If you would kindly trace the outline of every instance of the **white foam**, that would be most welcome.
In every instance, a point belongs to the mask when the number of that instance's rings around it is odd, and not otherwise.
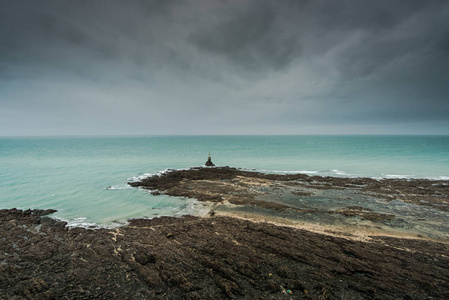
[[[125,185],[109,186],[104,189],[109,190],[124,190],[130,189],[134,188],[127,184]]]
[[[150,177],[156,174],[157,173],[153,174],[149,173],[144,173],[144,174],[136,176],[135,176],[128,178],[127,179],[128,182],[134,182],[139,181],[148,177]]]
[[[67,227],[73,227],[92,228],[98,228],[97,224],[92,222],[89,222],[87,218],[85,217],[79,217],[69,220],[62,220],[66,222],[67,222]]]
[[[96,229],[102,229],[100,228],[110,229],[125,225],[128,223],[125,221],[119,221],[115,220],[111,222],[99,224],[93,222],[89,220],[85,217],[80,217],[68,220],[63,218],[55,217],[54,219],[67,223],[67,227],[71,228],[75,228]]]
[[[254,169],[240,168],[236,168],[244,171],[253,172],[271,173],[290,174],[317,174],[321,172],[319,171],[301,170],[292,170],[294,171],[288,170],[277,170],[259,169]]]
[[[330,171],[334,173],[337,175],[349,175],[343,171],[341,171],[337,169],[334,169]]]
[[[145,173],[141,175],[131,177],[126,180],[129,182],[135,182],[143,180],[143,179],[155,176],[159,176],[159,177],[165,174],[177,171],[189,170],[191,168],[181,168],[177,169],[167,169],[153,173]]]
[[[389,174],[381,174],[383,178],[400,179],[409,179],[414,177],[414,175],[405,175]]]
[[[270,172],[276,173],[293,174],[317,174],[320,172],[318,171],[301,170],[293,171],[288,171],[274,170],[276,171],[272,171]]]

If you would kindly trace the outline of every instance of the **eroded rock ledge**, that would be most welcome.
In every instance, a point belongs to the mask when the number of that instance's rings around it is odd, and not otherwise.
[[[268,174],[227,167],[218,167],[214,168],[193,168],[186,170],[171,170],[165,173],[149,177],[137,182],[131,182],[130,185],[147,189],[154,195],[164,194],[198,199],[204,203],[214,203],[211,210],[212,215],[217,214],[298,227],[322,233],[329,232],[338,233],[337,236],[356,236],[361,239],[376,235],[387,235],[397,237],[425,238],[449,241],[449,181],[439,181],[420,179],[407,180],[391,179],[349,178],[310,176],[303,174]]]
[[[363,193],[370,193],[374,196],[383,198],[387,200],[398,200],[419,205],[429,206],[442,211],[449,211],[449,180],[443,180],[409,179],[411,180],[399,179],[345,178],[335,177],[309,176],[305,174],[269,174],[242,170],[237,168],[225,167],[217,167],[213,168],[193,168],[186,170],[170,170],[164,174],[152,176],[136,182],[129,182],[131,186],[140,187],[173,196],[179,196],[195,198],[201,201],[208,201],[217,202],[228,201],[235,204],[250,204],[281,209],[287,207],[273,201],[266,203],[254,200],[262,193],[270,193],[270,190],[288,189],[293,195],[302,196],[310,196],[320,190],[350,190]]]
[[[449,245],[428,241],[378,237],[369,243],[353,241],[290,228],[223,217],[203,218],[194,217],[174,218],[165,217],[149,220],[131,220],[129,225],[113,229],[99,229],[67,228],[65,223],[44,217],[39,210],[26,211],[14,210],[0,210],[0,299],[224,299],[228,298],[257,299],[449,299]]]

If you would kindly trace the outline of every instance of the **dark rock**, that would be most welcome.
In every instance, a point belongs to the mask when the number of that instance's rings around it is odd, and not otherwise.
[[[235,297],[241,299],[283,299],[289,297],[306,299],[449,299],[449,245],[432,241],[378,237],[368,243],[322,235],[302,230],[217,216],[213,218],[200,218],[194,217],[174,218],[166,217],[149,220],[131,220],[130,225],[114,229],[101,229],[93,230],[78,228],[67,230],[64,222],[38,217],[29,211],[11,210],[0,210],[0,299],[155,299],[223,299]],[[39,231],[28,230],[42,223]]]
[[[35,216],[46,216],[50,214],[52,214],[56,212],[57,212],[57,210],[51,209],[39,210],[41,209],[34,209],[36,210],[31,210],[31,214]]]
[[[371,193],[377,197],[389,200],[397,199],[405,202],[428,206],[443,211],[449,211],[449,192],[448,187],[449,181],[443,180],[412,179],[408,180],[388,179],[377,180],[370,178],[353,178],[310,176],[303,174],[267,174],[227,167],[216,167],[214,168],[192,168],[188,170],[173,170],[162,175],[149,177],[137,182],[130,182],[129,185],[162,192],[168,195],[195,198],[201,201],[207,201],[220,202],[223,195],[227,196],[234,193],[240,193],[239,198],[232,201],[244,202],[253,201],[251,205],[265,206],[263,202],[255,203],[254,199],[248,191],[241,193],[240,187],[249,186],[242,179],[250,181],[266,181],[275,182],[282,186],[286,186],[302,188],[306,186],[309,190],[340,190],[347,189],[367,193]],[[291,194],[301,197],[311,196],[310,191],[294,190]],[[235,181],[233,185],[224,185],[223,182]],[[373,217],[368,214],[368,218]]]
[[[143,252],[139,252],[135,254],[135,261],[142,265],[153,264],[156,262],[156,257],[154,253],[146,254],[148,253]]]
[[[205,166],[216,166],[212,163],[210,154],[209,154],[207,162],[206,161]]]

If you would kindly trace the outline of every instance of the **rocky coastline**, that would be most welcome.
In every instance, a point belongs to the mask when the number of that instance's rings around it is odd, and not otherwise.
[[[295,185],[299,196],[308,196],[312,192],[304,192],[304,188],[317,190],[344,189],[356,189],[362,192],[370,192],[389,200],[397,199],[414,204],[430,206],[440,210],[449,211],[449,180],[411,179],[378,179],[358,177],[359,178],[311,176],[304,174],[270,174],[230,167],[218,167],[210,168],[198,167],[185,170],[171,170],[156,176],[152,176],[136,182],[129,182],[129,185],[166,193],[168,195],[189,197],[205,201],[220,202],[224,200],[236,201],[231,196],[237,192],[239,197],[255,198],[248,189],[248,185],[270,185],[276,188],[282,188]],[[244,188],[244,192],[239,194],[239,187]]]
[[[174,218],[166,217],[149,220],[130,220],[129,225],[113,229],[101,229],[67,228],[65,223],[46,217],[38,210],[0,210],[0,299],[225,299],[229,298],[250,299],[447,299],[449,295],[449,245],[430,241],[377,237],[370,242],[362,242],[313,233],[308,231],[224,217],[203,218],[193,217]]]
[[[273,223],[280,223],[308,229],[320,227],[319,232],[324,233],[328,231],[340,232],[340,236],[348,236],[349,232],[363,233],[364,236],[375,235],[385,235],[399,237],[425,238],[449,241],[449,180],[408,179],[386,179],[309,176],[305,174],[270,174],[227,167],[200,167],[186,170],[172,170],[134,182],[129,182],[131,186],[149,190],[154,195],[164,194],[171,196],[193,198],[205,203],[213,203],[211,213],[215,215],[223,215],[253,220],[260,220]]]
[[[448,181],[433,181],[377,180],[366,178],[338,178],[297,175],[265,174],[224,167],[172,171],[129,184],[162,194],[194,198],[213,205],[208,217],[185,216],[180,218],[166,217],[151,219],[133,219],[125,226],[109,229],[68,228],[66,223],[49,217],[55,210],[24,210],[10,209],[0,210],[0,299],[286,299],[449,299],[449,242],[442,235],[435,238],[410,234],[406,238],[389,234],[387,228],[397,226],[399,219],[404,219],[399,209],[389,213],[369,208],[363,201],[381,203],[396,201],[441,214],[447,214]],[[321,195],[333,195],[342,201],[361,201],[360,206],[348,205],[341,208],[301,208],[288,201],[314,200]],[[364,240],[338,230],[335,221],[351,220],[360,231],[367,226],[382,227],[377,233]],[[298,215],[309,218],[318,216],[330,220],[324,232],[303,229],[292,225]],[[285,224],[273,221],[268,215],[284,220]],[[247,217],[261,215],[262,219]]]

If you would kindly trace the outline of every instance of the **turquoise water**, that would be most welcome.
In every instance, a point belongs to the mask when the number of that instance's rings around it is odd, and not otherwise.
[[[214,164],[223,166],[227,165],[272,172],[299,172],[318,175],[421,178],[449,179],[449,136],[171,136],[167,137],[151,137],[25,138],[0,138],[0,208],[54,208],[59,210],[54,216],[67,221],[72,225],[87,225],[96,224],[104,226],[120,223],[131,217],[186,214],[199,212],[201,205],[195,201],[162,196],[153,196],[142,190],[129,188],[125,183],[133,178],[172,168],[186,168],[204,164],[210,150]]]

